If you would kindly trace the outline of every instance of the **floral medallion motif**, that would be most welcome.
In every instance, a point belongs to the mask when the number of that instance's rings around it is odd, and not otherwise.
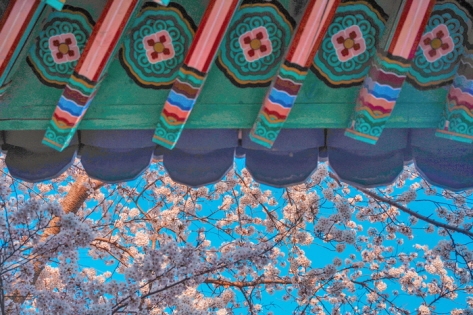
[[[129,36],[125,39],[120,52],[120,60],[128,75],[139,85],[145,88],[162,89],[171,87],[174,81],[177,76],[193,38],[194,34],[196,28],[192,20],[178,4],[172,3],[167,7],[160,6],[153,3],[147,3],[143,8],[139,15],[132,25]]]
[[[153,64],[167,60],[172,59],[175,55],[174,47],[172,43],[172,39],[167,31],[164,30],[147,36],[143,38],[143,44],[145,48],[149,63]]]
[[[453,39],[450,36],[448,29],[443,23],[434,28],[431,32],[424,34],[422,38],[420,43],[420,47],[423,51],[424,56],[429,62],[433,62],[439,59],[443,56],[453,51],[454,47]]]
[[[272,45],[266,28],[262,26],[256,28],[241,35],[239,39],[240,45],[244,53],[245,59],[249,62],[253,62],[271,54],[272,52]]]
[[[289,45],[294,22],[285,9],[276,1],[268,2],[267,1],[244,1],[239,10],[235,15],[224,39],[217,59],[217,65],[231,82],[239,87],[257,87],[268,86],[277,71],[278,65],[285,52],[285,48]]]
[[[312,65],[312,69],[316,75],[328,85],[334,87],[347,87],[361,84],[368,73],[371,60],[375,53],[377,44],[384,31],[387,17],[382,9],[376,5],[375,1],[367,0],[360,1],[348,1],[341,4],[337,10],[332,23],[329,27],[326,35],[315,57]]]
[[[58,64],[75,61],[79,59],[80,55],[80,50],[77,44],[76,36],[72,33],[65,33],[67,34],[62,34],[50,37],[49,40],[49,48],[51,52],[54,62]]]
[[[46,85],[58,88],[63,88],[68,81],[73,71],[91,33],[94,23],[88,12],[82,9],[65,5],[62,11],[54,11],[48,18],[35,42],[29,51],[27,61],[38,78]]]
[[[332,36],[332,44],[334,45],[338,58],[341,62],[345,62],[365,52],[366,50],[366,44],[361,31],[358,25],[354,25],[340,31]]]
[[[463,7],[461,3],[451,0],[440,1],[435,5],[425,31],[421,39],[409,72],[407,78],[408,82],[412,84],[419,89],[431,89],[446,85],[451,83],[458,69],[458,64],[464,50],[466,44],[467,34],[471,23],[469,20],[468,8]]]

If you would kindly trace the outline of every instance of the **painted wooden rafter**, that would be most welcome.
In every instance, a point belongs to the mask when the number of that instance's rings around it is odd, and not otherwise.
[[[50,5],[57,10],[61,10],[66,0],[11,0],[3,15],[0,20],[0,97],[5,93],[9,85],[8,78],[11,77],[13,67],[17,60],[24,46],[40,16],[46,4]]]
[[[414,56],[423,33],[435,4],[435,0],[404,0],[401,5],[385,42],[376,55],[369,73],[356,100],[356,107],[350,121],[350,125],[346,130],[345,135],[370,144],[375,144],[381,134],[383,129],[393,110],[400,93],[412,60]]]
[[[12,72],[12,68],[32,31],[34,26],[38,20],[44,8],[45,4],[39,0],[11,0],[0,22],[0,96],[4,94],[10,83],[6,81]]]
[[[207,8],[198,28],[193,42],[190,47],[184,62],[173,85],[160,116],[152,141],[166,148],[172,149],[176,144],[195,103],[201,90],[212,63],[215,58],[218,49],[233,16],[239,6],[241,0],[212,0]]]
[[[284,60],[266,96],[257,118],[250,133],[251,140],[266,147],[271,147],[288,117],[304,81],[307,75],[308,70],[334,16],[337,8],[341,1],[339,0],[310,0],[299,25],[294,35]]]
[[[435,134],[440,137],[463,142],[473,143],[473,50],[464,52],[457,74],[448,93],[446,106],[442,120]]]
[[[109,63],[114,56],[122,36],[128,23],[137,9],[141,0],[108,0],[108,1],[100,17],[94,28],[87,44],[68,83],[65,88],[51,119],[43,139],[43,144],[60,151],[67,147],[75,133],[82,118],[85,114],[98,89],[98,85],[104,74]]]

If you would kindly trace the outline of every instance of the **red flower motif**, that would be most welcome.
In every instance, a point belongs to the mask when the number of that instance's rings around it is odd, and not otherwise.
[[[244,53],[245,59],[249,62],[253,62],[271,54],[272,52],[272,45],[267,31],[264,25],[256,28],[241,35],[239,38],[240,47],[241,47]]]
[[[50,37],[49,40],[49,46],[54,62],[58,64],[75,61],[79,59],[80,55],[80,51],[77,45],[77,41],[74,34],[70,33],[65,33],[67,34],[62,34]]]
[[[332,36],[331,40],[333,44],[337,54],[338,59],[342,62],[345,62],[365,52],[366,50],[366,45],[365,40],[361,31],[358,25],[353,25],[338,32]]]
[[[143,42],[147,57],[149,62],[153,64],[168,60],[175,56],[175,51],[172,43],[172,39],[167,30],[163,30],[156,33],[147,36],[143,38]]]
[[[449,33],[448,28],[443,24],[441,24],[436,27],[430,32],[425,34],[421,39],[420,46],[427,61],[432,62],[437,60],[446,55],[454,50],[454,43],[452,38]]]

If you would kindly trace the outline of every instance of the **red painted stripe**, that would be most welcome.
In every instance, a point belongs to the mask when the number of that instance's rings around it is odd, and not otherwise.
[[[296,52],[299,48],[299,43],[302,37],[304,29],[309,23],[313,23],[315,21],[309,20],[316,4],[316,2],[321,0],[311,0],[307,6],[305,12],[299,25],[286,57],[286,61],[287,60],[292,62],[293,57]],[[318,36],[311,51],[310,56],[312,56],[306,63],[299,66],[304,67],[309,67],[313,58],[312,54],[315,56],[315,52],[317,51],[320,44],[325,36],[326,32],[332,21],[335,14],[337,8],[341,0],[338,0],[331,4],[327,2],[327,6],[330,6],[328,15],[326,19],[324,19],[324,15],[322,15],[322,20],[323,24],[320,25],[320,31],[318,32]]]
[[[364,107],[368,108],[373,112],[379,112],[382,114],[388,114],[392,112],[392,109],[383,107],[384,106],[378,106],[373,104],[369,102],[364,100],[365,99],[360,99],[360,102],[361,106],[360,110]]]
[[[292,96],[297,95],[301,87],[301,84],[294,83],[293,81],[282,78],[279,76],[277,76],[276,80],[274,83],[274,88],[278,90],[279,91],[283,91],[287,93]]]
[[[175,121],[185,123],[187,119],[188,115],[186,115],[183,117],[179,117],[176,113],[170,112],[167,111],[165,107],[163,110],[163,115],[166,117],[171,117],[175,119]]]
[[[96,24],[78,63],[75,69],[76,73],[81,73],[81,69],[84,65],[90,52],[90,48],[92,47],[92,43],[96,40],[100,30],[109,13],[114,1],[115,0],[109,0],[106,5],[101,14]],[[114,37],[115,44],[113,48],[109,51],[110,55],[112,53],[121,34],[123,29],[126,25],[135,7],[138,0],[132,0],[127,10],[126,17],[120,25],[120,32],[117,32]],[[92,78],[88,78],[89,80],[97,82],[100,78],[100,76],[107,63],[108,60],[104,59],[106,60],[102,60],[98,69],[99,69]]]
[[[385,72],[380,69],[376,66],[373,66],[370,71],[369,75],[373,80],[374,81],[380,84],[385,85],[391,86],[393,88],[400,88],[404,82],[405,80],[405,76],[402,76],[392,72]]]
[[[23,23],[21,28],[19,32],[16,36],[14,42],[18,44],[24,35],[26,30],[34,15],[40,4],[40,0],[36,0],[34,6],[30,7],[30,11],[26,19]],[[17,46],[13,46],[9,51],[5,59],[0,68],[0,74],[3,74],[11,59]],[[0,25],[0,31],[3,31],[3,28],[13,8],[19,1],[13,1],[9,6],[6,11]]]
[[[435,0],[431,0],[429,6],[428,10],[424,16],[420,29],[419,29],[409,55],[409,60],[413,59],[414,58],[421,39],[426,26],[427,25],[434,7],[436,1]]]
[[[66,112],[58,112],[60,113],[54,112],[53,115],[56,121],[58,121],[62,122],[68,126],[68,127],[72,128],[74,127],[76,122],[77,122],[77,117],[75,117]]]
[[[111,7],[114,0],[109,0],[103,10],[102,13],[99,18],[95,25],[92,33],[88,40],[88,41],[80,58],[77,65],[76,64],[75,72],[80,73],[84,62],[87,58],[88,55],[90,51],[91,44],[95,41],[98,34],[98,31],[101,27],[103,23],[106,18],[106,16],[110,10],[110,6]]]
[[[329,15],[326,20],[324,25],[323,25],[319,34],[322,36],[319,36],[313,47],[309,57],[306,64],[304,66],[308,68],[311,64],[326,34],[328,29],[332,22],[336,12],[341,0],[338,0],[332,7],[330,11]]]
[[[419,1],[417,0],[406,0],[406,3],[404,7],[400,18],[397,24],[397,25],[392,26],[395,27],[395,32],[393,36],[389,45],[388,52],[392,54],[394,49],[395,48],[403,27],[405,27],[406,20],[413,3],[413,1]]]
[[[288,116],[283,113],[278,112],[269,110],[266,106],[263,110],[269,116],[273,116],[277,118],[279,120],[285,120],[287,117]]]
[[[104,58],[101,62],[97,72],[96,72],[94,76],[91,80],[98,82],[107,63],[110,59],[115,57],[111,55],[116,47],[121,36],[122,36],[124,28],[125,28],[139,0],[132,0],[130,5],[125,16],[120,25],[119,29],[115,34],[113,38],[113,43],[108,52],[109,54],[109,58]]]
[[[318,0],[310,0],[310,1],[305,10],[305,14],[304,14],[298,27],[295,35],[293,40],[286,57],[286,60],[292,60],[292,58],[297,48],[299,42],[302,36],[302,31],[306,26],[309,22],[310,13],[311,13],[317,1]]]
[[[19,1],[17,0],[11,0],[11,1],[8,6],[6,10],[3,14],[3,16],[1,20],[0,21],[0,31],[4,29],[3,28],[7,20],[10,15],[12,10],[13,10],[14,5]]]
[[[201,71],[207,73],[218,49],[223,38],[226,32],[233,15],[239,2],[239,0],[233,0],[232,7],[232,9],[228,11],[223,24],[220,28],[216,39],[212,46],[210,53],[207,58],[206,62],[205,62]]]
[[[185,60],[184,64],[188,65],[191,58],[194,53],[194,52],[196,48],[198,40],[199,41],[203,34],[203,30],[208,22],[210,16],[213,9],[215,5],[216,1],[211,1],[206,10],[203,17],[202,18],[193,40],[190,47]]]

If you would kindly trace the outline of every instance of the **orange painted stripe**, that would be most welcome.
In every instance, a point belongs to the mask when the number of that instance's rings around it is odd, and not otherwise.
[[[361,133],[353,129],[346,129],[346,132],[348,132],[356,135],[362,138],[366,138],[371,139],[375,141],[379,140],[378,139],[378,137],[369,135],[364,133]]]
[[[79,120],[80,122],[80,117],[77,117],[70,114],[69,112],[61,110],[59,107],[56,107],[55,112],[54,110],[53,117],[57,120],[59,120],[67,122],[70,126],[74,126]]]
[[[381,107],[385,109],[390,109],[391,111],[394,107],[396,102],[395,101],[391,101],[391,102],[381,98],[377,98],[369,93],[367,89],[366,88],[362,88],[360,92],[360,94],[358,98],[361,102],[362,103],[366,103]]]
[[[452,86],[449,92],[448,97],[449,100],[455,100],[457,104],[464,103],[471,104],[472,107],[473,105],[473,95],[464,92],[460,89]]]
[[[447,131],[442,129],[437,129],[436,131],[437,133],[441,133],[449,135],[453,135],[459,137],[470,139],[472,139],[473,141],[473,136],[470,136],[466,134],[462,134],[454,132]]]
[[[270,98],[266,98],[264,102],[262,112],[265,110],[271,111],[272,112],[276,112],[278,113],[287,117],[289,114],[291,110],[291,108],[285,108],[282,106],[276,103],[271,102],[269,99]]]
[[[167,113],[171,113],[175,115],[181,119],[186,119],[190,112],[188,111],[184,111],[180,108],[177,106],[173,105],[167,101],[166,101],[164,106],[163,108],[163,112],[166,111]]]

